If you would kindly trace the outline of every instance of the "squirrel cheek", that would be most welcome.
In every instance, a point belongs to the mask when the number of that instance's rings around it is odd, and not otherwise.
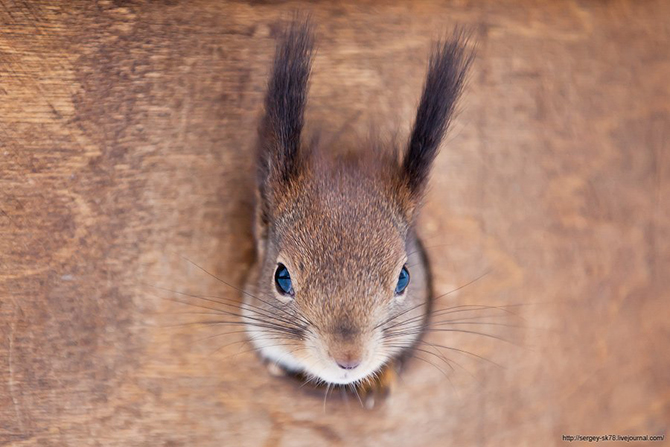
[[[398,294],[394,294],[393,301],[394,304],[400,304],[404,303],[408,294],[408,292],[406,288],[402,293]]]

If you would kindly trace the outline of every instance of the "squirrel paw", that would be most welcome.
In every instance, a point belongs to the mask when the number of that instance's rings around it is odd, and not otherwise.
[[[266,367],[271,376],[278,377],[282,377],[287,376],[287,371],[276,363],[277,362],[267,361],[266,363]]]
[[[371,410],[388,398],[397,381],[397,373],[392,365],[386,365],[377,376],[369,379],[359,385],[357,391],[363,404],[366,409]]]

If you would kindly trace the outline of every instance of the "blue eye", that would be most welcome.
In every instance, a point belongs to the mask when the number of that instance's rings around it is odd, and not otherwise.
[[[406,267],[404,265],[402,269],[403,270],[401,270],[395,290],[395,294],[398,295],[402,294],[405,290],[409,283],[410,277],[409,273]]]
[[[294,296],[294,291],[292,285],[291,278],[288,270],[283,264],[279,263],[275,272],[274,278],[276,286],[279,292],[284,295],[290,296]]]

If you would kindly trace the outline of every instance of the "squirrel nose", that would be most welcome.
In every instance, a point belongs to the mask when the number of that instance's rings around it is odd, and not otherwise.
[[[338,366],[342,369],[346,370],[350,370],[354,369],[360,365],[361,361],[361,360],[357,358],[347,357],[346,358],[336,359],[335,360]]]

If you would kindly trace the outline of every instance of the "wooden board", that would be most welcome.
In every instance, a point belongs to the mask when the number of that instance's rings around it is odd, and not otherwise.
[[[2,0],[0,10],[0,445],[292,446],[335,445],[377,446],[564,445],[562,435],[670,435],[670,323],[670,153],[670,2],[371,2],[297,3],[194,1],[115,1],[27,2]],[[478,304],[503,307],[488,321],[508,324],[469,327],[513,342],[465,333],[442,332],[429,335],[428,342],[467,350],[499,364],[501,368],[459,351],[440,350],[454,365],[426,352],[410,363],[389,400],[370,412],[335,392],[327,397],[269,375],[241,336],[213,326],[190,324],[206,318],[194,307],[169,300],[198,301],[168,290],[239,300],[239,294],[192,264],[240,287],[251,259],[252,144],[277,30],[294,9],[310,11],[318,27],[319,42],[308,114],[309,127],[329,138],[364,142],[372,127],[381,135],[405,137],[417,103],[431,41],[459,23],[474,28],[479,51],[458,118],[438,160],[419,228],[434,268],[436,293],[444,293],[489,274],[438,301],[438,307]]]

